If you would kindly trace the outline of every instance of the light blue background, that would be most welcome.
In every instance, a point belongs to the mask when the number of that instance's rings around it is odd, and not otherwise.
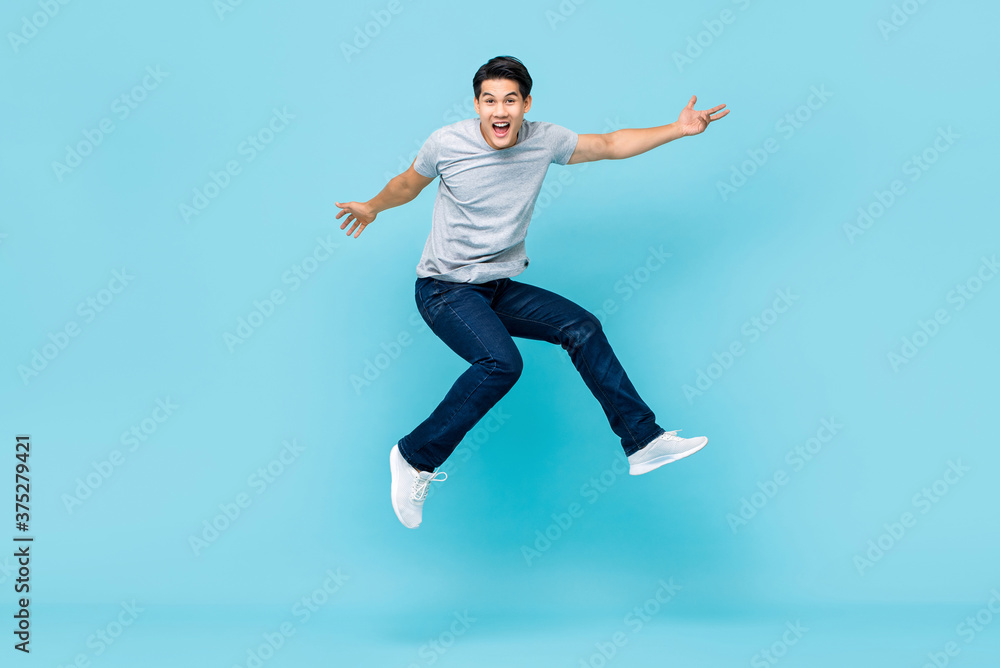
[[[75,2],[64,6],[27,40],[12,43],[41,5],[17,0],[3,8],[0,266],[3,281],[2,476],[12,480],[14,435],[32,436],[32,654],[11,650],[12,560],[0,560],[0,595],[10,665],[68,665],[80,654],[95,666],[236,666],[285,622],[295,630],[266,666],[548,666],[773,665],[759,655],[797,621],[809,630],[780,659],[783,666],[920,665],[955,641],[958,666],[997,665],[1000,621],[984,624],[968,643],[957,625],[998,598],[997,389],[1000,280],[991,280],[959,311],[947,295],[1000,251],[996,219],[997,5],[985,2],[928,2],[886,39],[878,26],[893,15],[893,2],[527,3],[400,2],[394,15],[386,2],[281,4],[249,0],[220,15],[210,1],[178,3]],[[473,114],[471,78],[481,63],[503,53],[520,57],[535,79],[529,116],[584,133],[671,123],[693,93],[700,109],[726,102],[732,113],[706,131],[625,160],[551,167],[526,244],[532,264],[518,279],[553,290],[596,312],[614,305],[603,321],[614,350],[663,427],[711,438],[699,455],[638,478],[613,474],[622,447],[561,347],[518,339],[526,367],[519,382],[446,464],[416,532],[402,528],[389,505],[388,450],[431,411],[466,365],[421,323],[413,298],[414,270],[429,229],[437,181],[410,204],[381,213],[357,240],[340,230],[333,201],[368,200],[409,164],[428,133]],[[898,178],[907,190],[852,244],[843,229]],[[233,159],[241,169],[199,215],[186,222],[178,209]],[[888,357],[940,308],[950,317],[909,362],[894,369]],[[243,492],[253,503],[197,555],[189,541]],[[52,167],[104,119],[115,129],[61,181]],[[223,337],[276,289],[285,300],[233,351]],[[854,562],[907,510],[917,521],[862,575]],[[832,417],[844,426],[801,471],[784,459]],[[737,531],[726,519],[780,470],[788,481]],[[717,187],[771,137],[778,150],[725,200]],[[117,449],[125,460],[86,500],[68,510],[65,498]],[[683,390],[736,340],[746,351],[689,402]],[[959,137],[916,182],[903,170],[948,127]],[[100,656],[92,637],[133,600],[144,610]],[[275,108],[295,116],[251,162],[239,145],[270,122]],[[799,299],[753,342],[742,327],[769,307],[783,288]],[[912,498],[941,478],[952,460],[970,469],[925,513]],[[306,621],[292,607],[339,569],[346,581]],[[681,589],[637,630],[625,617],[672,578]],[[148,66],[167,75],[125,119],[113,102],[142,82]],[[80,329],[36,376],[19,372],[71,321]],[[90,321],[79,308],[123,270],[135,277]],[[248,478],[278,456],[287,439],[303,449],[263,490]],[[791,136],[776,124],[808,101],[813,86],[832,93]],[[283,278],[313,253],[320,239],[338,249],[298,286]],[[391,18],[356,54],[343,51],[374,16]],[[132,452],[120,436],[144,421],[150,435]],[[651,246],[672,254],[662,269],[643,274]],[[521,551],[547,530],[557,538],[531,560]],[[674,57],[701,34],[702,52],[679,68]],[[151,419],[159,399],[179,407],[162,423]],[[583,511],[565,530],[555,520],[576,502]],[[377,370],[360,389],[352,382],[371,362]],[[456,613],[476,620],[452,638]],[[604,473],[604,493],[583,487]],[[626,275],[644,281],[625,291]]]

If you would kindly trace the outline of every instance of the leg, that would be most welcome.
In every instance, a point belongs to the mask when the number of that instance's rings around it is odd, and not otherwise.
[[[496,281],[480,284],[452,283],[434,280],[417,279],[416,298],[419,311],[434,333],[471,365],[457,380],[430,416],[399,442],[400,453],[414,468],[431,472],[448,458],[468,431],[509,391],[521,374],[522,358],[513,340],[490,306],[497,285]]]
[[[496,314],[512,336],[557,343],[567,350],[573,363],[602,407],[613,431],[619,436],[626,455],[632,454],[666,431],[655,422],[654,413],[641,399],[609,344],[600,322],[595,316],[575,303],[553,292],[507,278],[500,286],[493,304]]]

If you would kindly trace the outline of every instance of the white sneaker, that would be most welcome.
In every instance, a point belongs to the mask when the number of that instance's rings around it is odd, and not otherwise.
[[[447,473],[442,471],[444,478],[438,478],[436,473],[419,470],[413,467],[401,456],[397,444],[390,450],[391,492],[392,506],[399,520],[408,528],[416,528],[420,525],[422,518],[422,509],[427,493],[429,483],[433,481],[444,481],[447,477]]]
[[[655,469],[663,465],[683,458],[696,452],[705,446],[708,441],[707,437],[683,438],[676,436],[676,432],[681,430],[666,431],[648,444],[628,457],[630,468],[629,475],[639,475]]]

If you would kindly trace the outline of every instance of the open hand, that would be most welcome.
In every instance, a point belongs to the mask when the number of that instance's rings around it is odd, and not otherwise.
[[[728,109],[719,113],[718,112],[726,106],[725,104],[719,105],[711,109],[698,111],[693,109],[696,101],[696,96],[692,96],[689,102],[682,111],[678,119],[677,124],[685,136],[697,135],[706,129],[710,122],[720,119],[729,113]]]
[[[336,216],[338,219],[346,213],[350,214],[341,225],[342,230],[353,222],[353,226],[346,233],[349,237],[357,228],[356,238],[358,238],[367,225],[374,221],[377,216],[366,203],[360,202],[344,202],[346,203],[335,202],[336,206],[341,207],[341,211]]]

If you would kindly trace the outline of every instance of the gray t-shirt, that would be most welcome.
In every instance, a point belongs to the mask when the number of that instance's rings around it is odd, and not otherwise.
[[[418,276],[456,282],[479,283],[520,274],[529,264],[524,242],[534,206],[550,163],[567,164],[577,146],[578,134],[556,124],[524,119],[515,144],[505,149],[495,149],[487,143],[480,130],[480,118],[474,117],[439,128],[430,135],[416,156],[414,170],[430,178],[441,176],[433,211],[432,227],[416,270]]]

